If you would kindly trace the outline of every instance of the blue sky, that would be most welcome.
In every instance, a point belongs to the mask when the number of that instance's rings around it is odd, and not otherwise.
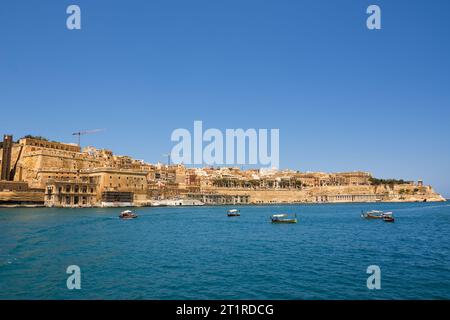
[[[83,137],[82,143],[106,148],[152,162],[165,161],[162,155],[173,147],[169,134],[176,128],[192,128],[194,120],[202,120],[205,128],[280,128],[280,166],[306,171],[333,171],[364,170],[384,178],[395,177],[414,180],[422,178],[446,196],[450,196],[450,150],[448,146],[450,134],[450,1],[443,1],[317,0],[305,1],[208,0],[112,1],[26,1],[3,1],[0,5],[0,133],[13,133],[17,138],[29,133],[67,142],[77,142],[71,133],[83,129],[106,128],[105,132]],[[382,31],[369,31],[366,27],[366,7],[371,4],[380,5],[382,12]],[[70,31],[66,28],[66,7],[71,4],[80,5],[82,12],[82,30]]]

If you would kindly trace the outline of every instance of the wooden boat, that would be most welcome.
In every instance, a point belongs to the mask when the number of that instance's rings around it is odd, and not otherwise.
[[[361,213],[361,217],[367,219],[381,219],[386,222],[394,222],[395,220],[392,212],[385,212],[377,210],[371,210],[373,211],[363,212]]]
[[[124,210],[126,211],[122,211],[119,216],[120,219],[134,219],[138,217],[137,215],[130,210]]]
[[[232,210],[228,210],[227,215],[227,216],[232,217],[236,216],[240,216],[240,211],[236,209],[230,209]]]
[[[361,217],[367,219],[382,219],[384,212],[382,211],[377,210],[373,210],[371,211],[365,212],[361,212]]]
[[[296,214],[292,215],[284,214],[274,214],[276,215],[272,215],[271,218],[272,223],[297,223],[297,219]]]

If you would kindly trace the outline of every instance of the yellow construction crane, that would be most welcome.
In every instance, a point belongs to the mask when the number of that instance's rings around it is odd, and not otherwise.
[[[77,135],[78,137],[78,146],[82,146],[80,144],[81,140],[80,142],[81,135],[91,134],[103,131],[106,129],[93,129],[95,130],[90,130],[75,132],[71,134],[73,135]]]

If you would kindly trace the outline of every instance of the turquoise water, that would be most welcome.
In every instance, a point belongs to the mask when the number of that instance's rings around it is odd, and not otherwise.
[[[353,204],[241,207],[241,217],[230,218],[226,216],[227,207],[136,208],[139,219],[124,221],[116,218],[121,209],[0,209],[0,298],[5,299],[450,299],[450,205],[446,203],[427,203],[405,204],[384,203],[380,204]],[[369,209],[393,210],[397,218],[394,224],[360,219],[360,211]],[[81,269],[81,290],[68,290],[66,286],[66,267],[77,264]],[[269,215],[282,212],[297,212],[300,223],[292,225],[274,225],[269,222]],[[368,290],[366,284],[368,265],[378,265],[381,269],[381,290]]]

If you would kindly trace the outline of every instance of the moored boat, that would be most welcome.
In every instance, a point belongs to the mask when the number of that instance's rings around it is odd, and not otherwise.
[[[383,211],[375,210],[370,210],[372,211],[365,212],[361,212],[361,217],[367,219],[382,219],[384,213]]]
[[[377,210],[371,210],[373,211],[363,212],[361,213],[361,217],[367,219],[382,219],[383,221],[390,222],[394,222],[395,220],[392,212],[385,212]]]
[[[236,209],[230,209],[229,211],[228,209],[227,216],[232,217],[236,216],[240,216],[240,211]]]
[[[384,213],[383,216],[383,221],[388,222],[394,222],[395,220],[393,216],[392,212],[387,212],[389,213]]]
[[[292,215],[286,214],[275,214],[271,216],[271,219],[272,223],[297,223],[297,219],[296,214]]]
[[[125,210],[120,213],[119,218],[124,219],[133,219],[138,217],[137,215],[130,210]]]

